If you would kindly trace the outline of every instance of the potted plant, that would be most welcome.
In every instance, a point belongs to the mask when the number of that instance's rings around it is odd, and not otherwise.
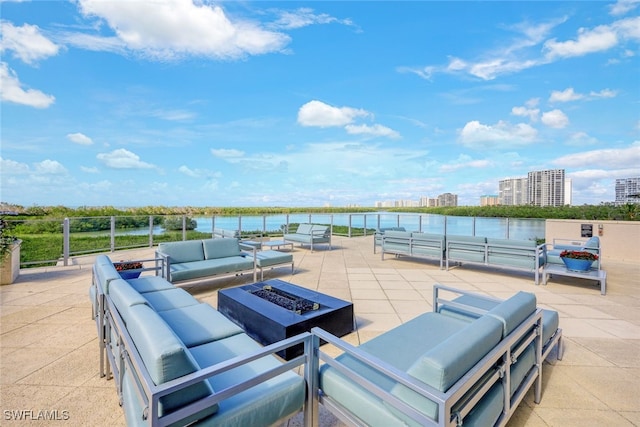
[[[14,282],[19,275],[20,267],[20,247],[22,242],[16,236],[12,234],[13,225],[0,216],[0,285],[10,284]]]
[[[560,254],[560,258],[564,261],[565,265],[568,270],[577,271],[588,271],[591,269],[591,265],[598,259],[598,255],[587,251],[564,250]]]
[[[143,266],[142,262],[134,261],[122,261],[114,263],[115,268],[120,274],[123,279],[129,279],[138,278],[142,272]]]

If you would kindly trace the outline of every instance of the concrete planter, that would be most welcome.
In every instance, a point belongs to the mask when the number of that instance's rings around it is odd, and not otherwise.
[[[16,280],[19,275],[20,269],[20,249],[22,241],[18,240],[16,243],[12,245],[11,249],[0,261],[0,285],[12,284]]]

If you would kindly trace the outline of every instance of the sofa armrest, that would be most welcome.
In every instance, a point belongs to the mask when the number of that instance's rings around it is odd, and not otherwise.
[[[165,279],[170,281],[170,268],[171,264],[169,255],[156,251],[155,254],[155,259],[160,260],[161,260],[162,265],[161,272],[161,277]]]
[[[241,250],[244,256],[248,256],[252,257],[253,261],[253,281],[255,282],[257,278],[257,257],[256,255],[258,250],[256,246],[244,243],[240,240],[238,243]]]

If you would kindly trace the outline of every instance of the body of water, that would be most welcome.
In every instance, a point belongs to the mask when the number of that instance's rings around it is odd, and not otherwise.
[[[374,229],[388,227],[403,227],[408,231],[419,231],[427,233],[458,235],[474,235],[497,238],[506,238],[522,240],[540,239],[545,237],[545,221],[538,219],[518,219],[446,216],[429,214],[395,213],[384,213],[376,212],[357,214],[288,214],[232,216],[198,217],[192,217],[197,223],[196,231],[207,233],[211,233],[214,227],[229,230],[240,230],[244,232],[282,232],[283,228],[292,223],[305,223],[328,224],[358,228]],[[141,235],[149,233],[149,228],[137,230],[129,230],[124,233]],[[153,235],[162,234],[164,230],[160,225],[153,228]]]

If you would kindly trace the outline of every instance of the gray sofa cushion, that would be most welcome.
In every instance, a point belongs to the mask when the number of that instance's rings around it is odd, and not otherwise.
[[[154,384],[158,385],[197,371],[200,368],[185,346],[158,314],[151,308],[143,303],[130,308],[130,320],[126,326],[147,370]],[[203,381],[161,398],[160,403],[160,414],[165,414],[212,393],[212,389],[207,382]],[[217,405],[213,405],[202,412],[202,416],[217,412]]]
[[[191,347],[214,341],[238,334],[243,333],[242,329],[208,304],[204,303],[192,306],[164,311],[159,313],[160,316],[169,326],[187,347]]]
[[[195,240],[191,241],[167,242],[159,243],[157,251],[169,257],[170,263],[179,263],[203,260],[205,259],[204,254],[203,245],[201,240]]]
[[[202,241],[204,252],[204,259],[215,259],[235,256],[239,256],[241,252],[237,238],[224,238],[222,239],[206,239]]]
[[[142,293],[151,292],[174,289],[174,286],[164,278],[157,276],[142,276],[135,279],[128,279],[127,281],[137,292]]]
[[[111,281],[121,279],[119,272],[115,268],[109,257],[104,255],[100,255],[96,257],[96,261],[94,265],[95,270],[96,278],[100,283],[104,293],[107,294],[109,293],[109,284]]]

